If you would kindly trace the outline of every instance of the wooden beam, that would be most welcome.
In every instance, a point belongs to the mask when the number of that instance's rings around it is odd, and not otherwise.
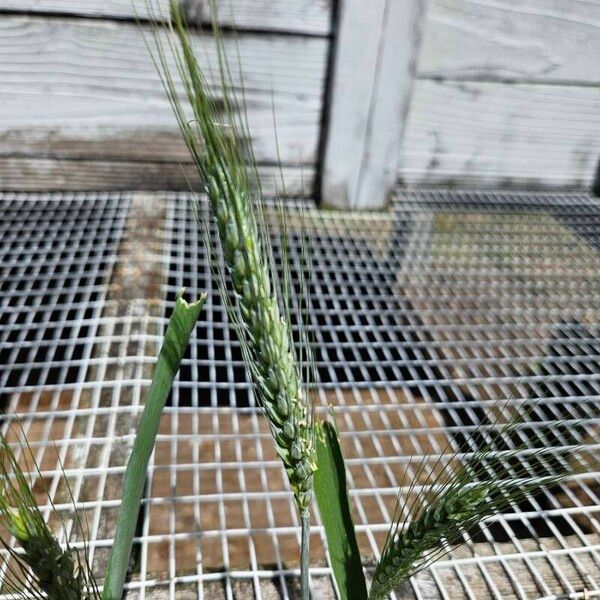
[[[201,189],[196,168],[188,160],[180,162],[122,160],[24,157],[0,157],[0,191],[89,191],[104,190],[189,191],[190,182],[194,185],[194,189]],[[274,196],[307,197],[312,190],[314,181],[314,167],[293,166],[283,167],[281,171],[275,166],[259,164],[257,168],[262,190],[266,196]],[[285,185],[281,184],[282,177]]]
[[[330,19],[330,11],[329,0],[234,0],[216,0],[220,23],[225,26],[235,26],[241,30],[248,29],[269,32],[295,33],[324,36],[329,35]],[[3,0],[0,4],[0,12],[14,12],[51,15],[68,15],[99,18],[132,20],[139,18],[143,20],[149,18],[152,14],[155,18],[166,19],[169,13],[169,0]],[[185,6],[192,21],[210,24],[211,19],[209,3],[204,0],[187,0]]]
[[[389,191],[395,181],[404,125],[412,84],[415,61],[418,51],[424,0],[340,0],[335,46],[333,51],[326,136],[323,146],[320,199],[323,204],[341,208],[371,209],[380,208],[386,203]]]

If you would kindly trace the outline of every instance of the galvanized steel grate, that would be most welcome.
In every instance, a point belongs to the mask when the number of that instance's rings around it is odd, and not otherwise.
[[[89,521],[95,564],[101,571],[114,527],[122,474],[170,303],[183,284],[191,295],[206,289],[210,296],[165,413],[149,479],[130,582],[131,597],[234,598],[294,598],[297,592],[298,521],[266,427],[249,386],[235,337],[226,320],[191,210],[184,197],[171,194],[88,194],[68,196],[2,195],[3,310],[0,325],[7,429],[15,426],[10,412],[19,412],[51,494],[68,519],[72,513],[52,439],[56,442],[73,493]],[[313,270],[309,323],[315,337],[322,404],[335,404],[349,467],[349,479],[361,549],[370,565],[385,536],[397,492],[411,455],[431,456],[432,465],[450,442],[454,449],[473,450],[475,432],[492,419],[492,406],[499,398],[518,408],[527,398],[546,398],[530,419],[539,424],[551,419],[591,419],[584,429],[560,434],[554,443],[571,444],[597,440],[600,426],[600,339],[600,207],[585,194],[532,194],[424,190],[399,193],[390,212],[364,214],[318,211],[307,205],[288,205],[293,237],[289,255],[299,270],[301,261],[300,214],[308,221]],[[411,581],[406,598],[582,598],[600,595],[600,464],[588,464],[590,474],[578,475],[492,520],[485,530],[472,532],[466,545]],[[318,522],[312,540],[314,597],[334,597]]]

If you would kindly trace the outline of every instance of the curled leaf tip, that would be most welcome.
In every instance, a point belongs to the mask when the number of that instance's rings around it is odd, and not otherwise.
[[[176,296],[176,303],[180,305],[184,308],[189,310],[192,309],[201,308],[207,298],[207,293],[205,292],[201,293],[197,300],[190,303],[183,298],[186,288],[182,286],[179,290]]]

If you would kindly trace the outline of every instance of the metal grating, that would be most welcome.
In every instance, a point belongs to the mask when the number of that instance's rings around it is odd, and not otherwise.
[[[83,380],[103,303],[107,280],[112,268],[116,248],[128,207],[127,199],[115,195],[103,194],[86,197],[54,194],[46,196],[6,195],[2,197],[2,211],[0,215],[0,276],[2,295],[0,370],[0,390],[70,384]]]
[[[55,440],[75,497],[88,519],[96,567],[102,570],[118,505],[120,480],[170,302],[183,284],[191,295],[206,288],[210,301],[202,316],[164,416],[150,474],[129,586],[131,598],[293,598],[297,596],[298,521],[264,421],[254,403],[236,342],[223,313],[191,211],[183,195],[126,195],[55,197],[3,196],[2,252],[13,252],[10,268],[2,270],[3,284],[15,292],[4,298],[0,335],[9,360],[0,365],[0,375],[18,367],[18,377],[11,374],[5,428],[13,426],[10,411],[17,411],[42,465],[42,473],[58,506],[70,515],[63,478],[50,440]],[[474,432],[492,419],[492,405],[501,398],[518,408],[527,398],[546,398],[531,419],[590,419],[585,426],[553,441],[564,444],[597,441],[599,429],[600,207],[584,194],[531,194],[425,190],[399,193],[391,212],[363,214],[318,211],[304,204],[314,254],[310,322],[317,344],[321,402],[335,404],[349,468],[349,480],[361,548],[367,565],[372,564],[385,535],[399,485],[412,455],[439,456],[449,441],[456,449],[472,450]],[[590,475],[579,475],[492,520],[486,529],[471,532],[467,543],[411,582],[402,598],[580,598],[600,596],[600,464],[589,464]],[[60,367],[58,379],[43,378],[47,359],[17,353],[33,340],[14,337],[13,300],[46,285],[55,246],[50,235],[69,222],[70,232],[55,239],[77,238],[87,260],[71,254],[59,260],[73,274],[47,302],[51,308],[33,329],[41,340],[45,331],[66,329],[74,303],[88,329],[60,342],[66,349],[50,365]],[[312,535],[312,579],[315,598],[335,597],[318,522]],[[35,259],[40,268],[28,271],[31,253],[14,248],[20,232],[48,241]],[[299,265],[299,234],[292,238],[291,259]],[[301,205],[289,204],[291,229]],[[83,337],[86,350],[80,357],[74,349]],[[82,313],[84,302],[92,303],[93,314]],[[81,367],[76,376],[66,374],[72,366]]]

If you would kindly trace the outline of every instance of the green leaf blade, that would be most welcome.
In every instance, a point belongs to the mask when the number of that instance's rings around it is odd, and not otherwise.
[[[317,424],[317,470],[314,477],[314,485],[315,495],[326,534],[330,559],[341,600],[366,600],[368,595],[349,502],[344,461],[336,428],[332,422],[325,421]]]
[[[106,572],[102,596],[103,600],[121,600],[124,584],[146,478],[147,467],[153,450],[161,416],[174,379],[178,370],[190,337],[206,299],[206,293],[202,295],[196,303],[188,304],[183,298],[183,288],[177,295],[176,303],[167,328],[154,372],[151,385],[124,477],[124,491],[113,544],[110,553],[108,566]]]

